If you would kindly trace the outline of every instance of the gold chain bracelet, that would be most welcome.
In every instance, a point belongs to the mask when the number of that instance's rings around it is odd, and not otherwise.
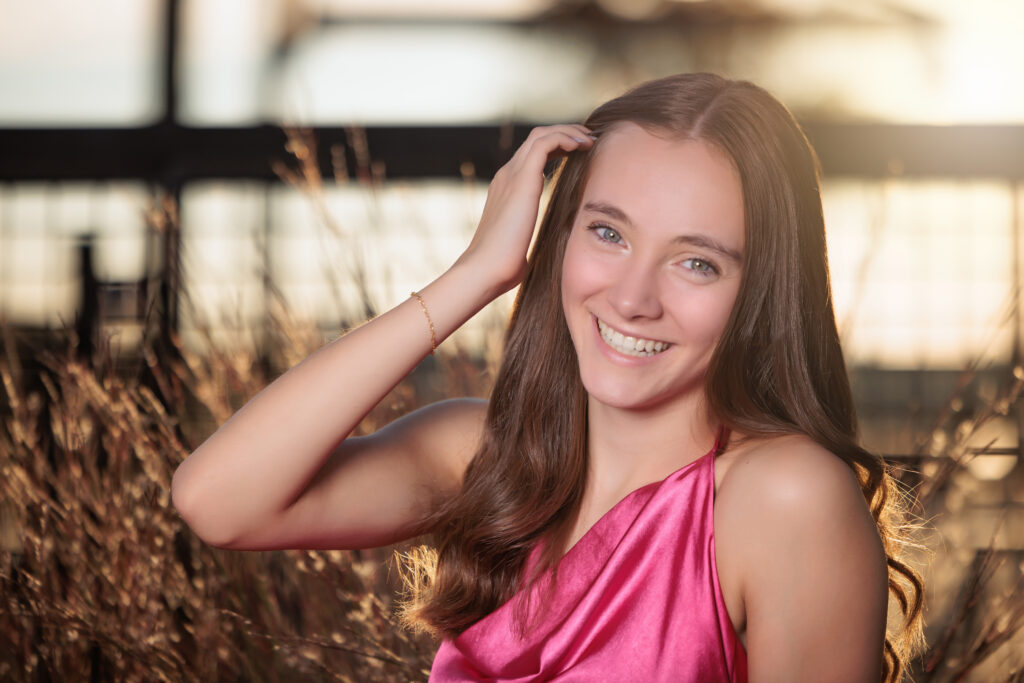
[[[432,347],[430,352],[432,356],[437,347],[435,327],[424,301],[421,295],[417,291],[412,291],[410,296],[414,296],[418,301],[428,322],[431,340],[431,345]]]

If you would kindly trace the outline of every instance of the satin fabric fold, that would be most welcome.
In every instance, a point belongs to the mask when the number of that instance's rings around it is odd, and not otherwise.
[[[555,592],[546,593],[551,574],[543,576],[531,590],[531,607],[543,602],[545,614],[521,639],[513,631],[516,596],[452,640],[443,641],[435,657],[429,680],[433,683],[475,681],[540,682],[712,682],[744,683],[747,678],[746,654],[727,614],[716,571],[713,520],[715,448],[662,480],[634,490],[607,512],[564,556],[559,565]]]

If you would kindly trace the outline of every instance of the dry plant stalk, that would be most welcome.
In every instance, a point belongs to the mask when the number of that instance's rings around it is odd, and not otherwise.
[[[78,359],[43,353],[38,378],[42,391],[16,380],[7,357],[0,359],[0,374],[10,411],[0,427],[0,494],[4,544],[0,557],[0,680],[73,679],[88,671],[102,679],[131,680],[383,680],[421,680],[432,656],[432,643],[414,640],[392,625],[390,586],[378,568],[391,551],[241,553],[217,550],[200,542],[180,519],[168,500],[172,471],[202,438],[186,436],[187,410],[206,411],[215,423],[257,393],[268,380],[253,370],[255,356],[217,350],[200,357],[180,348],[180,359],[159,358],[147,348],[147,369],[180,379],[189,401],[173,408],[150,387],[158,384],[152,373],[141,381],[97,374]],[[414,398],[408,388],[399,388],[385,407],[371,416],[365,430],[405,409]]]

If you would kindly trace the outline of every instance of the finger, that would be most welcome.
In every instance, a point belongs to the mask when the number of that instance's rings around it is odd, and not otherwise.
[[[546,135],[537,139],[526,152],[525,156],[517,166],[522,170],[527,170],[532,173],[542,173],[545,166],[550,159],[567,155],[572,152],[592,146],[594,139],[584,135],[580,136],[578,131],[567,132],[560,131]]]
[[[561,133],[569,136],[578,142],[586,144],[592,140],[589,129],[579,124],[557,124],[550,126],[539,126],[532,129],[523,143],[514,155],[513,160],[518,156],[523,159],[528,156],[538,141],[547,138],[553,134]]]
[[[591,130],[581,124],[564,124],[559,126],[551,128],[551,132],[564,132],[575,138],[594,139]]]
[[[589,145],[594,139],[574,126],[564,125],[534,129],[513,158],[519,157],[519,161],[525,161],[539,148],[544,150],[545,154],[551,152],[557,147],[566,148],[568,141],[572,141],[576,145],[568,145],[567,151],[571,151],[581,145]]]
[[[569,124],[588,137],[593,137],[593,131],[589,128],[582,124]]]

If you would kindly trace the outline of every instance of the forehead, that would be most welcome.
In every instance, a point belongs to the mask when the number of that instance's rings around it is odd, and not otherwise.
[[[674,232],[711,231],[734,246],[742,248],[744,236],[744,215],[742,186],[739,174],[732,160],[717,147],[701,140],[672,138],[667,135],[654,134],[635,124],[624,123],[603,134],[592,159],[581,206],[593,203],[612,205],[622,210],[633,224],[652,230],[669,230]]]

